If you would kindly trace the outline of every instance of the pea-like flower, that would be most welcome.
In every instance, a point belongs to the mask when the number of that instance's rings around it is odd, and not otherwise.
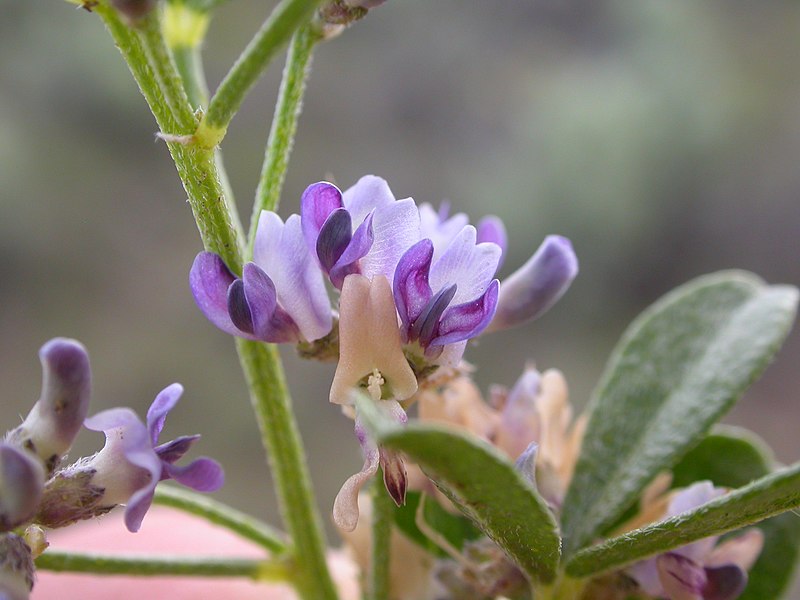
[[[654,558],[638,562],[628,569],[629,574],[638,582],[643,591],[654,597],[675,600],[734,600],[743,592],[747,583],[747,571],[757,559],[763,545],[763,534],[758,528],[751,528],[740,535],[717,544],[718,536],[712,536],[662,554]],[[674,494],[667,505],[665,517],[675,516],[698,507],[726,493],[726,489],[714,487],[710,481],[700,481]]]
[[[0,443],[0,532],[7,532],[25,523],[35,514],[42,496],[45,478],[43,467],[39,460],[29,452],[7,443]]]
[[[151,504],[157,482],[170,479],[198,491],[208,492],[218,490],[224,484],[224,475],[219,463],[209,458],[201,457],[182,467],[175,464],[200,436],[183,436],[159,445],[158,440],[168,414],[179,400],[184,388],[178,384],[172,384],[158,394],[148,411],[146,426],[131,409],[123,408],[106,410],[86,420],[85,425],[89,430],[105,432],[107,445],[88,463],[97,471],[93,479],[93,484],[104,488],[103,504],[126,503],[125,522],[129,530],[137,531],[147,510]]]
[[[317,340],[329,333],[332,327],[331,306],[319,267],[306,248],[298,215],[291,215],[285,223],[273,211],[263,211],[260,217],[254,247],[254,261],[245,264],[241,278],[236,277],[225,264],[221,257],[211,252],[201,252],[196,258],[190,272],[190,286],[197,305],[210,321],[225,332],[245,338],[277,343]]]
[[[345,406],[352,405],[352,391],[360,389],[367,393],[381,410],[400,423],[406,423],[406,415],[400,403],[413,395],[417,389],[417,380],[403,353],[391,289],[386,278],[379,274],[371,280],[361,275],[354,274],[347,277],[343,284],[340,305],[340,357],[330,394],[331,402]],[[334,522],[343,530],[352,532],[358,521],[358,492],[367,480],[376,473],[379,465],[383,468],[385,487],[397,504],[403,504],[407,484],[405,467],[399,454],[380,447],[371,438],[356,414],[356,434],[365,457],[363,469],[349,478],[342,487],[334,503]]]
[[[409,247],[420,239],[420,227],[419,212],[413,199],[396,200],[385,180],[368,174],[343,193],[333,183],[319,182],[307,187],[301,198],[302,227],[307,246],[335,287],[341,289],[346,275],[357,273],[371,278],[381,274],[391,281],[400,258]]]

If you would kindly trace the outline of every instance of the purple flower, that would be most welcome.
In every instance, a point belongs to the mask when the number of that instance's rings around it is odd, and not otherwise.
[[[208,252],[198,254],[190,272],[190,286],[197,305],[210,321],[225,332],[242,337],[274,343],[311,341],[324,337],[332,328],[331,306],[320,270],[304,243],[299,216],[293,215],[284,223],[276,213],[263,211],[260,218],[254,246],[254,262],[245,264],[241,278],[237,278],[218,255]]]
[[[476,228],[466,225],[458,232],[435,260],[436,247],[432,239],[423,239],[410,248],[402,257],[395,273],[393,286],[395,302],[400,317],[402,334],[405,342],[418,342],[429,358],[437,358],[449,364],[456,364],[463,353],[467,340],[476,336],[487,327],[494,315],[498,296],[498,281],[493,279],[502,251],[498,245],[490,242],[478,243]],[[445,346],[451,346],[451,352],[440,358]]]
[[[31,451],[41,459],[49,475],[53,472],[63,456],[70,448],[87,414],[90,398],[91,376],[88,354],[83,346],[77,341],[64,338],[54,338],[43,345],[39,352],[43,373],[42,389],[40,397],[31,410],[22,424],[7,434],[5,441]]]
[[[578,262],[570,241],[563,236],[551,235],[546,238],[537,251],[527,262],[510,276],[501,282],[496,314],[489,328],[491,332],[516,326],[539,317],[552,307],[567,290],[578,272]]]
[[[170,479],[196,490],[207,492],[216,490],[224,484],[224,474],[219,464],[212,459],[201,457],[182,467],[173,464],[186,453],[200,435],[182,436],[172,441],[158,445],[158,439],[167,415],[177,403],[183,391],[179,384],[172,384],[158,394],[148,411],[146,427],[132,410],[125,408],[108,409],[85,420],[85,426],[92,431],[103,431],[106,436],[106,443],[103,449],[82,466],[83,470],[93,470],[92,484],[104,490],[99,503],[105,506],[126,503],[125,522],[128,529],[133,532],[138,531],[145,514],[151,505],[155,488],[159,481]]]
[[[302,230],[309,250],[318,260],[321,267],[336,288],[341,289],[345,276],[356,273],[370,277],[381,274],[392,280],[399,259],[410,246],[420,239],[419,214],[413,199],[396,200],[384,179],[368,174],[343,193],[335,185],[325,182],[314,183],[307,188],[301,198]]]
[[[31,549],[23,537],[13,534],[0,535],[0,596],[1,600],[28,600],[34,583],[35,568]]]
[[[747,583],[747,571],[757,559],[763,545],[763,533],[758,529],[752,528],[737,537],[728,539],[717,546],[718,536],[709,537],[633,565],[628,571],[646,593],[653,596],[673,600],[733,600],[741,594]],[[698,507],[726,493],[723,488],[715,488],[710,481],[701,481],[676,493],[669,503],[665,517],[675,516]]]

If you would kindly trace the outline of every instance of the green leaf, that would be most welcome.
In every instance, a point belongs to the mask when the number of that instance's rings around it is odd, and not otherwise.
[[[497,449],[474,436],[439,425],[431,425],[414,422],[402,427],[384,417],[370,400],[358,395],[356,399],[359,415],[382,446],[401,451],[419,465],[445,495],[490,538],[508,553],[511,558],[534,580],[548,582],[554,579],[560,556],[560,541],[557,524],[545,502],[534,488]]]
[[[710,536],[718,535],[750,525],[800,506],[800,462],[791,467],[775,472],[692,510],[627,533],[592,547],[580,551],[567,563],[566,570],[569,575],[576,577],[584,577],[624,566],[632,562],[667,551]]]
[[[762,372],[783,341],[793,321],[798,297],[796,288],[785,286],[768,286],[751,274],[740,272],[723,272],[696,279],[668,294],[640,315],[627,330],[611,357],[591,403],[591,415],[578,463],[564,504],[562,522],[567,557],[588,544],[612,525],[637,498],[648,482],[661,470],[668,469],[730,408],[753,380]]]
[[[717,486],[738,487],[770,472],[772,463],[770,451],[762,441],[749,431],[737,427],[720,426],[688,453],[674,469],[674,487],[685,487],[698,480],[710,480]],[[755,565],[750,569],[747,587],[739,600],[759,600],[765,598],[779,598],[789,585],[797,565],[800,552],[800,518],[794,513],[786,513],[761,522],[758,526],[765,535],[764,547]]]
[[[424,548],[430,553],[441,558],[449,558],[449,554],[419,529],[417,522],[417,512],[424,496],[424,505],[422,511],[422,517],[427,526],[441,536],[456,550],[461,551],[465,543],[479,538],[483,535],[468,519],[461,515],[453,514],[444,509],[436,500],[428,497],[422,492],[411,491],[407,493],[405,506],[395,507],[394,522],[403,533],[413,541]]]

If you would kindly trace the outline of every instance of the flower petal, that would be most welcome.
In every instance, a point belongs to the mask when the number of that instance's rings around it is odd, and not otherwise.
[[[233,323],[228,312],[228,288],[236,279],[220,257],[212,252],[200,252],[195,259],[190,272],[190,287],[196,303],[205,316],[217,327],[227,333],[251,339],[254,338],[239,330]]]
[[[27,451],[6,443],[0,443],[0,531],[5,532],[9,531],[29,520],[36,512],[43,493],[45,478],[45,473],[41,463],[36,457]]]
[[[218,462],[208,457],[201,457],[182,467],[170,464],[165,466],[165,470],[169,477],[181,484],[197,491],[206,492],[212,492],[217,490],[224,485],[224,471]]]
[[[395,269],[401,257],[413,244],[420,240],[419,212],[413,199],[409,198],[378,207],[374,211],[372,226],[374,241],[370,250],[360,261],[360,272],[364,275],[371,278],[380,274],[385,276],[389,281],[393,281]],[[354,223],[358,221],[354,215]]]
[[[301,219],[303,236],[308,249],[311,253],[315,253],[317,238],[326,220],[335,209],[343,207],[342,195],[340,191],[335,185],[323,181],[308,186],[301,196]]]
[[[521,454],[515,459],[515,467],[523,476],[527,480],[536,488],[536,459],[538,451],[538,444],[535,442],[531,442]]]
[[[536,403],[540,388],[540,373],[534,368],[528,366],[519,378],[509,394],[500,414],[501,423],[496,438],[496,445],[512,458],[520,455],[534,441],[539,442],[541,429]]]
[[[270,278],[274,283],[279,307],[291,317],[305,340],[312,341],[325,336],[332,329],[332,311],[322,272],[316,259],[307,248],[302,229],[301,218],[296,215],[290,216],[284,224],[278,215],[269,211],[262,211],[259,221],[254,249],[254,261]]]
[[[359,512],[358,505],[358,494],[365,483],[377,472],[380,458],[378,447],[370,437],[357,416],[355,426],[356,435],[361,445],[365,460],[361,470],[348,478],[342,486],[335,499],[333,509],[333,520],[337,527],[347,532],[353,531],[358,523]]]
[[[174,383],[164,389],[158,394],[149,408],[146,419],[148,432],[152,445],[156,445],[160,434],[163,428],[167,415],[177,404],[183,392],[183,386],[178,383]]]
[[[439,291],[430,301],[408,331],[408,337],[410,341],[418,340],[424,349],[431,345],[431,341],[437,336],[440,328],[440,318],[451,302],[457,291],[457,286],[454,284]]]
[[[666,594],[671,600],[703,600],[702,594],[707,582],[705,571],[702,567],[692,560],[678,554],[670,552],[660,555],[655,559],[659,575],[659,579]]]
[[[393,296],[387,279],[379,275],[370,280],[362,275],[354,274],[345,278],[340,299],[340,356],[330,393],[330,401],[339,404],[350,404],[350,391],[358,386],[362,379],[378,369],[382,375],[394,399],[401,400],[409,398],[417,390],[417,381],[403,353]]]
[[[456,306],[452,306],[444,313],[440,322],[437,336],[429,342],[431,346],[441,346],[467,340],[476,336],[488,326],[494,316],[497,304],[499,281],[493,280],[483,295],[476,299]],[[459,293],[455,292],[457,298]]]
[[[294,342],[298,340],[298,330],[291,318],[285,311],[278,306],[278,299],[275,285],[270,277],[255,263],[247,263],[243,270],[243,290],[252,320],[254,336],[260,340],[275,343]]]
[[[508,244],[506,229],[501,219],[493,215],[489,215],[480,220],[477,225],[477,243],[491,242],[497,245],[501,248],[501,253],[497,268],[498,272],[502,266],[505,256]]]
[[[578,263],[570,241],[566,237],[552,235],[547,237],[534,255],[520,268],[502,282],[496,317],[491,325],[491,331],[509,328],[537,318],[551,308],[567,290],[578,272]]]
[[[357,262],[368,253],[371,248],[374,241],[374,236],[372,227],[373,219],[373,215],[371,212],[358,227],[354,233],[349,244],[330,271],[330,280],[337,289],[341,289],[344,278],[348,275],[359,271]]]
[[[394,276],[393,285],[393,293],[396,305],[405,333],[408,334],[408,329],[417,319],[432,298],[432,291],[428,281],[429,273],[434,250],[433,242],[429,239],[422,239],[405,252],[398,263]]]
[[[764,546],[764,535],[761,529],[752,527],[736,537],[728,538],[714,548],[710,555],[704,560],[704,564],[707,568],[733,564],[746,571],[750,569],[756,561]]]
[[[667,509],[667,517],[676,516],[687,511],[692,510],[726,493],[725,488],[717,488],[709,481],[701,481],[679,491],[672,498]],[[698,562],[702,562],[710,554],[716,543],[718,536],[711,536],[678,548],[673,552]]]
[[[429,203],[425,203],[419,206],[421,237],[431,239],[434,247],[434,260],[437,260],[463,228],[469,224],[469,217],[464,213],[458,213],[448,218],[449,210],[449,202],[442,202],[439,211],[435,211]]]
[[[474,227],[468,225],[462,229],[439,259],[432,264],[430,275],[430,287],[435,291],[455,283],[458,287],[458,291],[453,301],[455,305],[473,301],[485,293],[496,272],[501,253],[500,247],[492,243],[475,244],[477,233]]]
[[[374,175],[364,175],[356,183],[345,191],[342,196],[343,204],[351,215],[354,224],[359,224],[366,218],[367,214],[379,207],[387,206],[395,203],[395,198],[390,189],[387,182],[382,178]]]
[[[703,591],[703,600],[733,600],[739,597],[746,587],[748,579],[747,573],[741,568],[732,564],[709,568],[705,568],[707,583]]]
[[[191,446],[202,437],[198,434],[188,436],[180,436],[180,437],[155,447],[154,450],[161,461],[169,465],[174,463],[187,453]]]
[[[315,244],[316,255],[324,271],[329,272],[350,243],[353,234],[351,218],[347,210],[343,208],[337,208],[329,215],[320,230]]]

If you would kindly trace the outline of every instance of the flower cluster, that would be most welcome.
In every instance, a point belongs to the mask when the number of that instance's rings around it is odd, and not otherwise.
[[[26,598],[33,581],[33,559],[47,547],[42,528],[57,528],[104,514],[120,504],[126,504],[125,523],[130,531],[137,532],[153,499],[155,487],[160,480],[171,479],[199,491],[213,491],[222,486],[224,477],[221,467],[212,459],[201,457],[182,467],[174,465],[200,436],[183,436],[159,446],[158,438],[168,413],[176,404],[182,392],[181,385],[174,384],[159,393],[148,412],[145,426],[131,409],[123,408],[109,409],[87,419],[92,379],[88,356],[82,344],[70,339],[56,338],[46,343],[39,351],[44,373],[41,396],[22,423],[6,434],[0,448],[0,539],[6,561],[0,572],[0,597]],[[101,451],[67,466],[61,464],[82,426],[106,434],[106,444]],[[24,537],[13,533],[19,528],[25,528]]]
[[[529,261],[502,283],[496,277],[507,247],[505,228],[497,217],[486,217],[473,227],[463,212],[451,216],[446,205],[437,212],[428,203],[418,206],[412,198],[396,199],[385,180],[369,174],[343,193],[332,183],[320,182],[307,187],[300,200],[300,215],[292,215],[284,222],[273,212],[263,210],[258,223],[253,259],[244,266],[241,276],[234,274],[217,254],[200,252],[190,270],[190,286],[197,304],[210,321],[227,333],[254,340],[320,346],[319,356],[337,356],[338,365],[330,393],[330,402],[351,406],[353,389],[361,389],[399,422],[405,422],[404,409],[417,390],[418,382],[441,368],[458,366],[469,340],[485,332],[509,328],[540,316],[559,299],[577,274],[577,259],[567,238],[549,235]],[[365,455],[365,467],[345,484],[334,514],[340,515],[344,496],[352,508],[360,484],[382,464],[389,493],[401,504],[405,493],[405,472],[400,458],[374,446],[356,418],[356,431]],[[336,309],[331,303],[325,281],[339,293]]]

